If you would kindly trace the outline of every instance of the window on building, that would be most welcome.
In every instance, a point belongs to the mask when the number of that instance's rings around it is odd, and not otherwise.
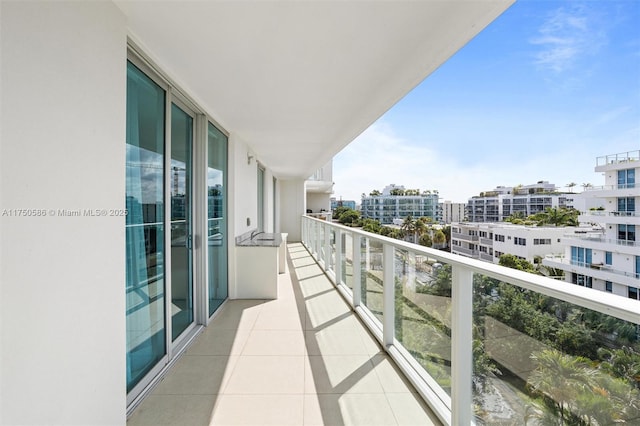
[[[608,292],[612,293],[612,282],[610,281],[605,281],[605,291]]]
[[[628,289],[628,298],[638,300],[639,298],[639,292],[637,287],[633,287],[629,286]]]
[[[618,224],[618,240],[627,241],[634,241],[636,240],[635,235],[635,225]]]
[[[608,265],[612,265],[612,252],[607,252],[609,251],[605,252],[605,264]]]
[[[551,239],[534,239],[534,245],[550,245],[551,243]]]
[[[625,170],[618,170],[618,188],[622,189],[623,188],[635,188],[635,169],[627,169]]]
[[[515,245],[519,245],[526,246],[526,238],[514,237],[514,243]]]
[[[635,212],[635,198],[633,197],[619,197],[617,200],[617,206],[618,204],[617,211],[620,212]]]
[[[572,282],[580,286],[589,287],[587,288],[592,288],[592,277],[574,273],[572,275]]]
[[[592,250],[580,247],[571,246],[571,263],[581,266],[592,263]]]

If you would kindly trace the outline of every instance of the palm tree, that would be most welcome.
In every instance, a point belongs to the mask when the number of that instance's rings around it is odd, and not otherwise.
[[[548,349],[531,355],[532,360],[536,363],[536,368],[529,377],[528,384],[532,389],[550,399],[558,410],[560,416],[561,424],[565,423],[566,415],[572,412],[576,398],[584,388],[589,388],[596,371],[588,366],[589,359],[567,355],[554,349]]]
[[[446,237],[445,233],[441,230],[439,228],[434,234],[433,239],[433,243],[435,244],[442,245],[446,243]]]
[[[583,191],[589,190],[588,189],[593,187],[594,186],[590,183],[583,183],[582,186],[583,187]]]
[[[407,215],[404,220],[402,225],[401,226],[401,230],[406,234],[404,235],[409,235],[413,233],[415,229],[415,221],[411,215]]]
[[[573,193],[573,189],[572,188],[578,185],[576,184],[578,183],[572,182],[571,182],[565,186],[568,188],[569,188],[570,192]]]

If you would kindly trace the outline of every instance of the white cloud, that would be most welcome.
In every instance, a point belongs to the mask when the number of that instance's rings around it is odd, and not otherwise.
[[[584,56],[596,52],[605,43],[606,37],[602,29],[598,28],[597,21],[588,8],[574,4],[570,11],[560,7],[545,21],[539,29],[539,36],[531,39],[530,43],[541,48],[534,56],[536,64],[544,69],[550,69],[559,73],[573,68],[576,62]]]
[[[375,189],[381,190],[392,183],[414,189],[437,189],[442,199],[465,203],[470,197],[494,188],[499,185],[509,186],[531,184],[543,179],[555,184],[562,190],[566,190],[565,185],[570,182],[600,184],[602,178],[593,171],[596,156],[607,154],[602,152],[594,153],[570,144],[554,151],[545,148],[535,155],[520,155],[517,148],[509,148],[512,154],[495,161],[480,160],[477,164],[462,166],[458,158],[468,157],[468,152],[462,151],[456,154],[446,156],[443,149],[428,141],[414,141],[399,138],[388,123],[376,123],[367,130],[335,157],[333,166],[334,196],[359,201],[362,193],[368,193]]]

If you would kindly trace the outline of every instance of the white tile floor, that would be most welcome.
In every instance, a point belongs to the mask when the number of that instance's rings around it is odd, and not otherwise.
[[[229,300],[218,316],[198,337],[163,380],[136,410],[128,421],[128,426],[147,425],[386,425],[436,425],[440,423],[369,334],[301,244],[289,244],[290,272],[279,276],[279,299],[273,301],[247,300]]]

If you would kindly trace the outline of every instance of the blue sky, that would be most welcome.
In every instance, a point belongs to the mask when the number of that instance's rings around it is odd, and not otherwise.
[[[640,0],[549,1],[543,0],[520,0],[458,52],[334,158],[334,196],[359,201],[360,195],[393,183],[410,188],[437,189],[442,200],[464,202],[472,196],[500,185],[512,186],[546,180],[560,187],[575,181],[580,191],[583,183],[604,185],[604,177],[594,171],[596,157],[640,149]]]

